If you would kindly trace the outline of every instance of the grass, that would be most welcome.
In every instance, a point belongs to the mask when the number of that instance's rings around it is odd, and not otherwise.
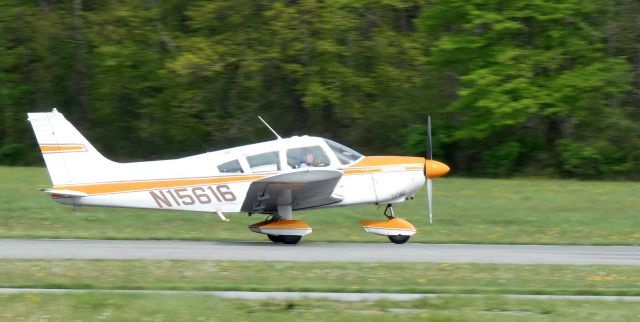
[[[461,293],[489,295],[480,297],[457,296],[409,301],[344,302],[306,299],[279,301],[233,300],[200,295],[132,294],[93,292],[82,294],[0,294],[0,321],[62,321],[85,320],[125,321],[353,321],[424,320],[447,321],[631,321],[640,319],[640,307],[634,303],[560,300],[529,300],[501,297],[509,294],[640,295],[640,274],[635,266],[515,265],[428,263],[327,263],[271,262],[58,260],[0,260],[0,287],[108,289],[293,291]],[[420,229],[413,242],[464,243],[572,244],[640,245],[638,182],[589,182],[558,180],[498,180],[443,178],[435,181],[435,225],[427,224],[424,190],[414,200],[397,205],[396,213],[414,223]],[[45,168],[0,168],[0,237],[37,238],[172,239],[210,240],[264,240],[245,227],[263,217],[229,216],[231,223],[220,222],[215,215],[186,212],[96,208],[75,209],[55,203],[35,189],[50,186]],[[311,224],[315,231],[305,241],[387,242],[384,238],[366,234],[358,224],[359,220],[382,218],[374,205],[300,212],[295,217]]]
[[[498,180],[490,179],[465,179],[448,177],[434,180],[434,225],[428,224],[424,189],[414,200],[396,205],[396,214],[413,222],[419,231],[410,241],[416,242],[441,243],[555,244],[636,245],[640,245],[640,218],[637,214],[640,207],[640,182],[601,182],[565,180],[519,179]],[[84,207],[77,209],[55,203],[36,189],[51,186],[45,168],[0,167],[0,237],[35,238],[160,239],[215,240],[267,240],[262,236],[252,233],[246,228],[249,224],[262,220],[263,216],[230,215],[231,222],[221,222],[215,215],[187,212],[99,208]],[[315,229],[304,241],[377,242],[388,242],[385,238],[365,233],[358,222],[365,219],[382,219],[381,210],[372,205],[298,212],[294,218],[306,221]]]
[[[634,266],[523,265],[402,263],[342,263],[258,262],[176,261],[50,260],[0,260],[0,287],[19,288],[118,289],[157,290],[202,290],[356,292],[442,293],[453,294],[543,294],[566,295],[640,295],[640,271]]]
[[[94,293],[62,295],[30,294],[0,295],[0,320],[5,321],[358,321],[414,321],[418,320],[441,321],[625,321],[636,321],[640,316],[640,306],[634,303],[562,300],[528,300],[499,297],[451,297],[402,301],[385,301],[341,302],[328,300],[308,299],[279,301],[257,300],[236,300],[197,295],[112,294],[96,292]]]

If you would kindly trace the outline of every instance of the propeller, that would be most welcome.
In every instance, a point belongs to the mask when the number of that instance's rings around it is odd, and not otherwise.
[[[425,175],[427,182],[427,196],[428,204],[429,218],[429,222],[432,223],[432,179],[428,177],[427,171],[428,171],[426,162],[425,165]],[[433,160],[432,149],[431,121],[430,115],[429,117],[428,115],[427,140],[426,155],[429,160]]]

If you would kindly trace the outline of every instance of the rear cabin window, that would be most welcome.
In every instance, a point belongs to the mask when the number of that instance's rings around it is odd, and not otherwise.
[[[296,169],[296,168],[317,167],[325,167],[330,165],[330,161],[328,157],[324,151],[320,146],[312,146],[308,147],[295,148],[287,150],[287,162],[290,167]]]
[[[277,151],[272,151],[274,152],[270,152],[248,156],[246,157],[252,172],[263,172],[276,171],[280,170],[280,166],[279,155]]]
[[[218,169],[220,173],[243,173],[243,170],[238,160],[233,160],[228,162],[218,165]]]

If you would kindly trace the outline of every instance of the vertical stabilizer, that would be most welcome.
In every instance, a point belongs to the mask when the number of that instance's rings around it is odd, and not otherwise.
[[[51,112],[41,113],[28,113],[28,120],[31,124],[35,134],[50,176],[54,186],[81,183],[91,182],[97,179],[102,167],[114,164],[101,155],[78,130],[55,109]]]

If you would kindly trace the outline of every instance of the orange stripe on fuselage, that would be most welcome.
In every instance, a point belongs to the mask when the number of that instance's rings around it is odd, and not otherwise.
[[[343,170],[344,174],[361,174],[379,172],[392,169],[397,171],[397,167],[404,170],[423,170],[424,158],[418,157],[388,156],[368,156],[370,157],[365,157],[356,163]]]
[[[51,145],[43,144],[45,145],[40,145],[40,149],[42,153],[52,153],[73,152],[83,152],[87,151],[84,145],[78,144],[56,145]]]
[[[379,172],[382,170],[378,168],[370,168],[368,169],[344,169],[343,172],[345,174],[361,174],[368,173]]]
[[[161,189],[212,184],[217,184],[238,182],[245,181],[252,181],[261,179],[265,176],[235,176],[231,177],[216,177],[192,179],[179,179],[163,180],[141,181],[123,182],[103,183],[62,186],[55,186],[54,189],[61,190],[70,190],[82,192],[90,195],[95,194],[102,194],[128,192],[137,191],[157,189]]]
[[[368,156],[354,164],[349,167],[351,168],[372,167],[387,166],[391,166],[413,164],[424,164],[424,158],[420,157],[391,156]]]

